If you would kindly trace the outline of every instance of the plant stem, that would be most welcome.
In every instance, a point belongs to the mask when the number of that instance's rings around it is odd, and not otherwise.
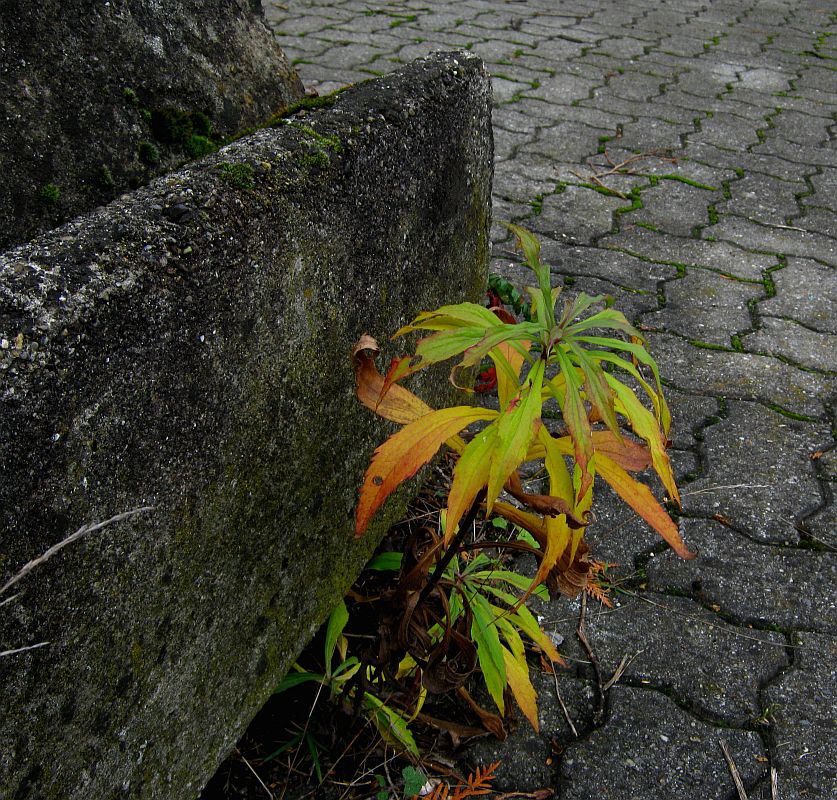
[[[479,491],[467,513],[460,523],[458,532],[437,564],[432,575],[421,591],[417,605],[421,604],[430,594],[442,576],[449,563],[460,549],[463,541],[474,521],[480,507],[486,498],[487,490],[484,488]]]

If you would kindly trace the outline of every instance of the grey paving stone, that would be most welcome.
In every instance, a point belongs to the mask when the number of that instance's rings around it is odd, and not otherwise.
[[[669,151],[675,153],[683,148],[683,137],[692,133],[694,129],[691,123],[679,124],[653,117],[640,117],[635,121],[624,124],[620,145],[638,152],[653,151]]]
[[[719,223],[704,230],[704,236],[715,236],[720,239],[730,241],[748,249],[794,256],[814,258],[837,267],[837,238],[828,237],[818,234],[798,230],[758,224],[739,217],[728,216],[721,219]]]
[[[777,156],[807,167],[818,165],[828,167],[837,167],[837,154],[832,148],[821,146],[806,147],[797,143],[780,138],[767,135],[765,141],[752,148],[752,152],[756,154],[765,154]]]
[[[724,739],[746,785],[751,785],[764,775],[764,766],[757,760],[764,757],[764,748],[758,735],[752,732],[715,728],[692,717],[664,695],[652,690],[616,686],[611,690],[611,712],[607,725],[596,730],[582,742],[567,749],[561,761],[560,784],[564,800],[588,800],[595,797],[634,800],[661,798],[668,800],[726,800],[735,790],[718,742]]]
[[[797,195],[808,190],[804,181],[785,181],[755,172],[751,172],[729,183],[729,199],[720,201],[717,205],[718,214],[733,214],[766,224],[784,224],[788,218],[800,213],[800,207],[796,200]]]
[[[673,447],[683,449],[695,447],[698,441],[697,436],[702,436],[702,429],[717,418],[720,410],[719,403],[717,399],[699,394],[691,394],[680,391],[670,386],[666,386],[664,392],[670,411],[672,419],[672,426],[669,436],[673,443]],[[656,356],[652,349],[651,355]]]
[[[810,328],[820,331],[837,334],[837,287],[834,280],[834,272],[832,268],[807,259],[789,258],[785,268],[771,273],[771,278],[775,285],[776,296],[759,303],[759,314],[791,318]]]
[[[833,700],[833,688],[837,683],[837,637],[802,632],[795,635],[795,662],[793,668],[765,689],[765,698],[773,726],[773,759],[779,770],[779,789],[783,798],[837,798],[837,761],[834,754],[834,744],[837,739],[837,716]]]
[[[770,357],[748,353],[697,348],[678,336],[651,332],[647,337],[664,376],[681,390],[703,393],[723,398],[745,400],[755,400],[782,408],[793,413],[817,418],[824,414],[822,402],[830,398],[837,385],[834,379],[801,370]]]
[[[764,317],[759,330],[750,334],[744,334],[743,345],[746,350],[771,355],[780,355],[794,362],[811,369],[837,371],[837,338],[832,334],[816,332],[788,320]]]
[[[717,201],[722,197],[720,190],[710,191],[673,180],[666,180],[643,190],[641,196],[643,207],[622,218],[623,225],[635,224],[639,222],[654,226],[666,233],[686,237],[690,236],[694,228],[709,223],[708,205]]]
[[[837,212],[830,209],[812,206],[802,203],[803,216],[789,219],[788,221],[795,227],[800,227],[811,232],[828,236],[832,238],[837,238]]]
[[[747,280],[760,280],[765,269],[778,265],[778,261],[775,256],[753,253],[725,242],[689,239],[651,231],[638,226],[603,239],[599,245],[627,251],[643,258],[673,264],[717,270]]]
[[[811,456],[831,437],[828,426],[822,423],[809,423],[790,419],[774,411],[752,403],[729,402],[726,419],[704,430],[702,475],[684,491],[683,502],[684,512],[690,515],[709,516],[720,514],[734,527],[759,541],[797,542],[798,536],[795,524],[799,518],[819,505],[821,497]]]
[[[562,73],[542,79],[540,85],[536,88],[529,88],[525,93],[525,97],[537,98],[553,104],[568,104],[575,100],[582,100],[588,98],[596,84],[595,80]]]
[[[690,144],[709,144],[724,147],[745,150],[749,147],[758,144],[759,140],[756,130],[765,127],[767,123],[756,120],[748,120],[734,114],[716,113],[712,117],[701,120],[699,131],[690,135],[689,140]]]
[[[495,103],[501,103],[506,102],[514,97],[531,88],[529,83],[517,82],[498,77],[492,77],[492,87]]]
[[[833,551],[837,551],[837,508],[834,504],[834,490],[832,486],[828,491],[830,505],[805,519],[801,528],[809,535],[812,542],[816,545],[823,545],[829,547]]]
[[[683,279],[668,281],[664,287],[665,305],[662,309],[654,310],[643,317],[643,324],[657,330],[680,334],[694,340],[730,347],[732,335],[750,329],[753,323],[746,303],[763,296],[764,292],[762,285],[732,281],[717,274],[704,270],[690,270]]]
[[[762,92],[767,92],[788,91],[790,88],[790,82],[795,76],[779,70],[773,69],[758,68],[744,71],[740,76],[740,83],[743,88],[753,89]]]
[[[611,609],[589,601],[585,621],[585,631],[606,678],[611,676],[625,655],[631,659],[620,681],[634,686],[642,685],[661,690],[705,719],[720,720],[729,725],[740,726],[761,715],[759,689],[789,663],[783,634],[734,626],[690,599],[640,591],[621,594],[617,592],[610,595],[617,605]],[[585,654],[575,638],[568,635],[562,649],[563,654],[584,660]],[[564,613],[559,607],[554,613]]]
[[[587,158],[596,153],[600,136],[606,135],[606,129],[592,128],[581,123],[573,122],[560,122],[552,126],[543,127],[539,129],[537,139],[526,149],[530,152],[541,153],[551,157],[557,162],[569,162],[581,165]]]
[[[837,169],[819,167],[814,174],[810,174],[809,181],[815,193],[811,196],[804,198],[803,202],[808,205],[827,208],[836,213],[837,213]]]
[[[685,541],[698,550],[698,557],[690,562],[679,559],[671,550],[656,556],[647,565],[649,588],[661,591],[674,591],[692,596],[703,604],[730,616],[740,623],[766,627],[772,626],[817,631],[834,635],[837,631],[837,600],[833,588],[837,573],[837,554],[755,543],[712,520],[684,520]]]
[[[693,140],[689,141],[688,154],[690,159],[718,167],[727,167],[737,170],[742,170],[746,173],[756,172],[789,181],[799,180],[802,171],[799,164],[770,155],[723,148]]]
[[[833,120],[791,110],[785,110],[771,118],[771,129],[768,135],[777,137],[809,147],[821,146],[829,141],[829,128],[833,126]]]
[[[562,242],[547,239],[542,241],[541,255],[545,262],[552,265],[553,271],[582,278],[590,276],[606,280],[616,285],[652,294],[656,293],[658,282],[676,277],[676,267],[647,262],[623,253],[594,248],[569,246]]]
[[[599,237],[609,232],[613,226],[613,214],[616,209],[626,205],[625,201],[587,189],[569,186],[561,194],[544,197],[541,214],[532,221],[532,227],[539,234],[571,244],[590,244]]]

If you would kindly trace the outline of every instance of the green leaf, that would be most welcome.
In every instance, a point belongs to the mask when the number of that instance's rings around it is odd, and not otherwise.
[[[317,682],[321,683],[325,681],[325,676],[307,671],[290,673],[284,677],[273,691],[273,694],[278,694],[285,691],[308,682]]]
[[[592,470],[594,455],[592,443],[592,434],[586,410],[580,395],[582,386],[575,367],[559,345],[554,352],[565,381],[566,390],[563,396],[557,393],[556,397],[571,437],[573,441],[576,464],[580,470],[582,479],[576,495],[576,501],[585,494],[592,482]]]
[[[404,796],[411,797],[418,794],[422,789],[427,781],[427,777],[424,773],[409,764],[402,769],[402,778],[404,782]]]
[[[643,338],[641,334],[634,326],[630,324],[622,313],[613,309],[606,309],[584,319],[574,323],[566,329],[566,335],[574,337],[583,331],[593,328],[608,328],[621,331],[640,340]],[[592,299],[597,302],[602,301],[604,297],[600,296]]]
[[[450,542],[456,532],[459,522],[473,502],[479,492],[487,483],[493,454],[498,442],[497,425],[493,424],[476,434],[466,447],[456,464],[448,497],[448,503],[446,516],[445,541]]]
[[[599,414],[607,426],[617,437],[621,437],[614,407],[614,400],[613,391],[609,388],[602,369],[588,353],[575,342],[571,341],[568,343],[571,353],[571,357],[580,367],[584,375],[584,385],[587,398]]]
[[[370,717],[384,740],[391,745],[399,745],[417,758],[420,758],[419,749],[405,719],[402,714],[387,705],[374,695],[365,691],[363,697],[364,704],[370,712]]]
[[[349,617],[348,611],[344,600],[341,599],[338,605],[334,608],[329,617],[326,631],[324,652],[325,660],[326,677],[330,679],[332,672],[332,661],[337,642],[344,629]]]
[[[403,558],[403,554],[398,552],[385,552],[377,555],[370,560],[365,567],[365,569],[377,571],[397,571],[401,569]]]
[[[507,683],[505,663],[491,605],[482,595],[474,592],[467,595],[472,614],[471,635],[477,647],[477,656],[487,689],[501,713],[504,713],[504,701],[503,694]]]
[[[443,306],[433,312],[422,312],[410,323],[400,329],[393,335],[393,339],[408,332],[421,329],[428,330],[445,330],[466,327],[491,327],[501,324],[499,318],[488,309],[477,304],[465,302],[460,304]]]

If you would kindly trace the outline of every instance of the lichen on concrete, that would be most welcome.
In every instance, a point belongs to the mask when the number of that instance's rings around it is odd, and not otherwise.
[[[84,523],[143,505],[156,509],[69,547],[20,583],[22,594],[0,610],[0,642],[20,647],[48,640],[51,645],[0,660],[0,784],[15,796],[53,798],[170,798],[194,796],[348,585],[405,503],[405,494],[386,506],[373,531],[359,541],[351,536],[355,495],[372,451],[392,428],[356,403],[349,357],[351,344],[365,331],[382,341],[420,310],[482,296],[486,278],[492,161],[489,83],[479,60],[467,54],[434,56],[387,77],[343,92],[331,108],[307,112],[302,129],[284,123],[258,132],[0,257],[0,463],[0,581]],[[433,405],[450,401],[452,389],[444,369],[420,375],[415,389]],[[328,155],[321,165],[303,163],[313,144]],[[241,172],[247,185],[224,178]]]

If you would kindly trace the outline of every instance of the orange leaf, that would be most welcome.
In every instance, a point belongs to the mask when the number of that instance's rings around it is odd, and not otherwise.
[[[430,412],[431,408],[413,393],[399,385],[392,386],[385,396],[381,398],[381,393],[384,383],[384,378],[375,365],[374,356],[381,352],[376,340],[365,333],[353,347],[352,356],[356,380],[356,395],[363,405],[385,418],[400,424],[407,424]]]
[[[365,476],[356,513],[356,535],[360,536],[365,530],[373,515],[397,486],[417,472],[419,468],[429,461],[445,441],[473,422],[494,418],[498,412],[467,406],[459,406],[430,412],[402,428],[377,448]]]
[[[502,647],[502,651],[508,684],[517,703],[523,713],[529,721],[536,732],[539,732],[537,705],[537,695],[529,677],[528,670],[520,664],[506,647]]]
[[[617,493],[633,509],[655,530],[659,533],[678,555],[685,559],[695,558],[695,554],[688,550],[681,538],[677,525],[659,504],[649,488],[644,484],[634,479],[621,467],[616,462],[600,453],[597,459],[597,472]]]

